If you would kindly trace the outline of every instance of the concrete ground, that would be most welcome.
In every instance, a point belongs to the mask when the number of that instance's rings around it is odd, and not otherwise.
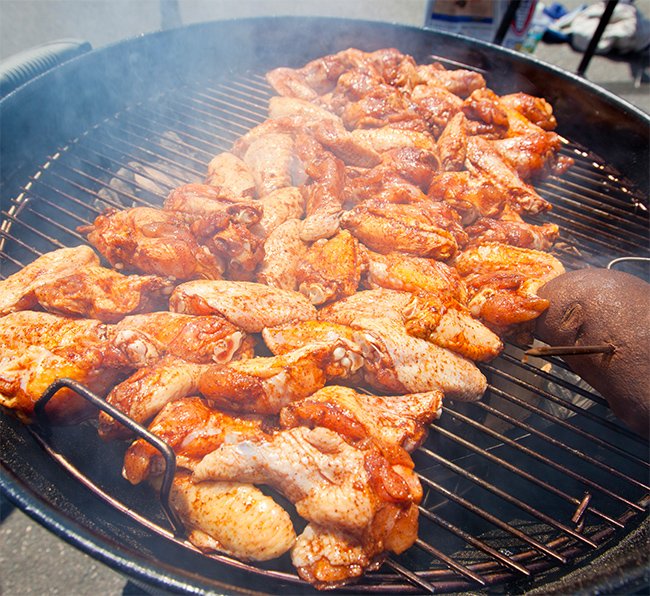
[[[96,595],[132,595],[143,593],[124,577],[101,564],[52,535],[2,499],[0,503],[0,595],[9,596],[62,594],[67,596]],[[44,42],[69,37],[86,40],[96,47],[161,28],[161,10],[174,5],[166,0],[0,0],[0,60]],[[179,14],[172,14],[170,18],[180,17],[183,24],[207,20],[276,14],[307,14],[379,20],[421,26],[424,22],[427,0],[332,0],[328,2],[305,0],[300,2],[280,0],[179,0]],[[629,61],[615,61],[607,57],[596,56],[586,72],[586,78],[650,113],[650,84],[635,85]],[[567,44],[552,45],[540,43],[534,54],[537,58],[575,73],[582,56]],[[637,6],[650,17],[650,0],[637,0]],[[570,9],[581,4],[578,0],[568,0],[562,3]]]

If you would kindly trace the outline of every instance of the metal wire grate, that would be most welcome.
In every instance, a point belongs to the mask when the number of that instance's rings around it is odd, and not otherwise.
[[[598,551],[637,525],[645,515],[650,495],[647,443],[620,425],[611,415],[606,403],[570,372],[560,359],[524,359],[522,349],[509,344],[503,355],[482,369],[491,383],[483,401],[473,404],[446,402],[441,420],[432,426],[428,440],[414,457],[424,491],[417,545],[354,585],[354,591],[380,593],[464,590],[527,578]],[[202,181],[207,163],[217,153],[229,150],[234,140],[265,118],[270,89],[260,74],[249,73],[226,81],[205,81],[148,99],[106,119],[46,158],[2,213],[0,228],[0,253],[5,277],[45,252],[85,242],[75,229],[91,221],[107,207],[159,206],[172,188],[184,183]],[[537,185],[540,193],[554,205],[548,218],[563,230],[555,252],[569,269],[588,265],[603,266],[618,256],[647,256],[648,211],[638,193],[600,159],[567,140],[564,153],[574,158],[577,164],[560,178],[554,176]],[[68,449],[68,430],[54,431],[46,438],[34,435],[51,456],[88,487],[123,513],[171,541],[177,541],[147,501],[119,488],[119,452],[115,457],[115,470],[97,479],[96,467]],[[283,559],[273,567],[243,563],[217,554],[216,561],[274,581],[305,586]],[[105,449],[89,422],[77,431],[98,450]]]

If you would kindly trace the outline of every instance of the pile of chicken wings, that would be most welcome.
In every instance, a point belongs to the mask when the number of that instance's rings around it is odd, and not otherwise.
[[[194,546],[250,560],[268,560],[288,552],[301,578],[320,588],[344,584],[381,565],[388,553],[401,553],[415,542],[421,489],[410,454],[425,438],[428,425],[440,416],[444,399],[478,400],[486,389],[486,380],[475,363],[496,358],[505,337],[521,333],[549,304],[535,293],[542,284],[563,272],[562,264],[548,252],[559,233],[555,224],[526,222],[551,208],[532,186],[535,179],[567,168],[551,107],[544,99],[518,93],[498,97],[477,72],[417,62],[393,48],[367,53],[351,49],[312,61],[301,68],[277,68],[266,77],[278,94],[269,101],[269,117],[208,163],[205,181],[174,188],[161,207],[108,210],[80,230],[91,244],[52,251],[0,282],[0,403],[28,421],[43,390],[59,376],[78,380],[167,442],[177,454],[178,470],[171,498]],[[131,482],[158,482],[164,464],[157,450],[139,438],[127,450],[122,474]],[[80,396],[63,389],[47,404],[51,418],[71,424],[89,414]],[[105,440],[133,440],[124,426],[102,412],[97,429]],[[283,496],[282,504],[257,487],[267,485]]]

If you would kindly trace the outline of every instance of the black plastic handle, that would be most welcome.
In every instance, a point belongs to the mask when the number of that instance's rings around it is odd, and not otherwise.
[[[65,61],[90,51],[92,47],[90,43],[86,41],[73,39],[63,39],[43,44],[15,54],[0,62],[0,97],[4,97],[14,90]]]

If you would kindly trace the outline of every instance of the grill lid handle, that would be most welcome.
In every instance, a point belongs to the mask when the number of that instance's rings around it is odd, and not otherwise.
[[[0,99],[24,84],[64,62],[90,51],[92,47],[90,43],[86,41],[73,39],[63,39],[43,44],[15,54],[0,62]]]

